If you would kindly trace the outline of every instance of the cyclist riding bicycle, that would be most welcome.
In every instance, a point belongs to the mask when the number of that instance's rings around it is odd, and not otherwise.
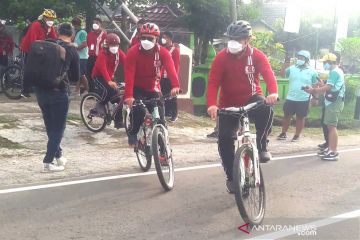
[[[158,40],[160,33],[160,31],[157,25],[152,23],[145,23],[140,30],[140,44],[136,44],[128,50],[125,66],[125,77],[126,81],[124,99],[125,97],[125,104],[131,108],[132,108],[135,99],[141,99],[158,98],[161,94],[161,89],[160,84],[162,67],[166,70],[172,86],[171,95],[176,96],[180,90],[178,77],[176,73],[174,63],[168,50],[158,44]],[[130,146],[134,146],[136,143],[136,137],[142,123],[143,123],[146,111],[142,106],[135,106],[132,111],[132,127],[128,134],[128,142]],[[158,105],[160,117],[160,121],[165,125],[164,114],[164,109],[163,102],[159,102]],[[154,106],[147,105],[148,110],[152,113]]]
[[[12,37],[6,30],[6,26],[5,28],[6,21],[0,19],[0,72],[1,74],[1,69],[7,67],[9,58],[12,58],[13,54],[14,47],[15,45]]]
[[[54,21],[57,17],[55,11],[48,9],[44,9],[44,11],[37,21],[33,22],[29,27],[26,34],[23,38],[21,44],[21,49],[25,54],[25,62],[26,60],[26,56],[30,49],[31,44],[36,41],[39,40],[53,39],[56,40],[57,36],[54,26]],[[29,93],[31,87],[31,83],[25,82],[24,81],[23,85],[22,97],[30,97]]]
[[[120,38],[115,33],[111,33],[106,36],[103,48],[99,53],[95,63],[94,68],[92,72],[92,77],[95,84],[99,90],[98,93],[100,94],[101,100],[97,108],[98,114],[105,114],[105,106],[109,101],[113,104],[118,104],[116,109],[115,120],[115,128],[120,128],[123,126],[122,121],[122,103],[121,94],[118,88],[118,84],[114,81],[114,75],[119,65],[120,64],[124,65],[125,59],[126,57],[123,51],[119,49],[120,43]]]
[[[229,25],[227,29],[226,35],[229,39],[227,48],[219,52],[215,58],[210,70],[207,97],[208,113],[214,120],[218,117],[219,124],[218,143],[219,151],[227,177],[226,185],[229,192],[233,193],[232,172],[235,150],[234,142],[239,126],[239,122],[237,117],[226,115],[217,115],[218,108],[231,107],[241,107],[253,102],[264,100],[269,104],[275,103],[278,97],[277,83],[275,77],[268,60],[264,53],[250,45],[250,41],[252,36],[252,28],[248,22],[241,20]],[[267,149],[268,142],[267,138],[271,130],[273,119],[273,111],[271,106],[267,105],[260,105],[260,106],[248,112],[249,117],[255,121],[257,139],[256,139],[259,152],[259,157],[261,162],[266,162],[271,159],[271,155]],[[264,79],[269,93],[265,100],[260,85],[260,73]],[[221,86],[219,106],[217,104],[218,91]]]

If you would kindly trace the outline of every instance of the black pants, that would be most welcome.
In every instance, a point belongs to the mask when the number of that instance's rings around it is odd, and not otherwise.
[[[92,71],[94,67],[97,57],[98,56],[89,56],[88,60],[87,61],[87,78],[89,82],[89,90],[92,91],[94,90],[95,84],[91,76],[92,75]]]
[[[62,154],[62,150],[60,144],[62,140],[66,125],[66,121],[69,107],[69,103],[68,92],[64,91],[42,90],[37,88],[35,91],[39,106],[42,112],[44,122],[48,138],[47,147],[47,151],[45,156],[43,160],[44,163],[52,163],[55,157],[60,158]]]
[[[94,90],[93,91],[100,95],[101,100],[100,104],[106,105],[109,101],[113,104],[118,103],[118,107],[114,110],[116,111],[115,116],[115,122],[121,122],[122,120],[122,105],[123,107],[122,97],[119,89],[115,89],[109,86],[107,82],[101,77],[94,77],[93,79],[95,86]]]
[[[223,166],[227,176],[229,180],[232,180],[232,172],[235,153],[235,146],[234,142],[236,138],[237,131],[239,128],[239,118],[235,116],[223,115],[219,114],[219,124],[218,147],[219,153],[222,160]],[[268,142],[267,138],[271,131],[273,119],[273,110],[271,106],[267,105],[261,105],[256,108],[249,111],[248,114],[249,118],[255,122],[255,124],[257,139],[256,139],[259,152],[267,151],[267,146]],[[261,96],[255,95],[250,99],[249,103],[258,101],[264,98]]]
[[[6,55],[0,55],[0,67],[6,68],[8,65],[8,56]]]
[[[322,109],[322,114],[321,123],[323,131],[324,138],[327,146],[329,145],[329,134],[328,129],[326,124],[324,124],[325,110],[325,104]]]
[[[167,100],[165,100],[165,115],[168,116],[173,117],[177,117],[178,113],[177,99],[175,96],[174,98]],[[172,88],[170,79],[166,78],[163,78],[160,83],[161,85],[161,90],[163,95],[169,95],[171,91]]]
[[[131,112],[130,116],[132,124],[132,129],[129,131],[129,135],[137,135],[138,132],[142,124],[143,124],[146,113],[146,109],[142,106],[134,106]],[[148,92],[138,88],[134,88],[134,98],[137,99],[145,100],[153,98],[158,98],[160,95],[160,93],[154,92]],[[164,102],[160,100],[153,104],[146,104],[146,107],[151,114],[157,105],[159,112],[161,124],[165,125],[164,114]]]

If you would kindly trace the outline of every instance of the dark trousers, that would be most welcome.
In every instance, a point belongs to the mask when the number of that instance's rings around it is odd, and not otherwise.
[[[175,96],[174,98],[167,100],[165,100],[165,115],[168,116],[173,117],[177,117],[178,113],[177,99]],[[163,78],[160,83],[161,85],[161,90],[163,95],[169,95],[171,91],[172,88],[170,79],[166,78]]]
[[[239,128],[239,117],[219,114],[218,119],[219,124],[218,147],[219,153],[222,160],[223,166],[227,176],[229,180],[232,180],[232,173],[233,165],[235,154],[235,146],[234,142],[237,137],[236,135]],[[261,105],[256,108],[249,111],[248,114],[249,118],[255,122],[255,124],[257,139],[256,139],[259,152],[267,151],[267,146],[268,142],[267,138],[271,131],[273,119],[273,110],[271,106],[267,105]],[[259,101],[264,97],[255,95],[250,99],[249,103]]]
[[[328,147],[329,143],[329,134],[328,129],[326,124],[324,124],[325,110],[325,104],[322,109],[322,114],[321,123],[323,131],[324,138],[327,145]]]
[[[132,123],[132,127],[130,131],[129,130],[129,135],[136,135],[138,132],[142,124],[143,124],[146,113],[146,109],[142,106],[134,106],[132,110],[130,115],[130,119]],[[134,89],[134,98],[144,100],[153,98],[157,98],[161,95],[160,94],[156,92],[148,92],[141,89],[135,88]],[[146,104],[146,107],[150,113],[152,113],[154,109],[154,107],[158,106],[159,113],[160,117],[160,120],[163,125],[165,125],[164,114],[164,102],[160,100],[153,104]]]
[[[8,65],[8,56],[6,55],[0,55],[0,67],[6,68]]]
[[[101,101],[100,103],[104,105],[110,101],[112,104],[117,103],[118,105],[116,109],[115,110],[115,118],[114,116],[115,122],[117,122],[118,123],[122,121],[122,104],[123,106],[121,94],[119,89],[115,89],[109,86],[108,84],[103,78],[99,77],[94,77],[93,80],[96,87],[95,87],[94,91],[101,97]]]
[[[68,92],[64,91],[42,90],[37,88],[35,91],[39,106],[42,112],[44,122],[48,138],[47,151],[43,161],[45,163],[52,163],[55,157],[60,158],[62,154],[62,150],[60,146],[62,140],[66,125],[66,121],[69,107],[69,103]]]
[[[87,78],[89,82],[89,90],[92,91],[93,91],[95,86],[94,83],[94,82],[91,76],[92,75],[92,71],[94,67],[97,57],[98,56],[89,56],[89,57],[87,61]]]

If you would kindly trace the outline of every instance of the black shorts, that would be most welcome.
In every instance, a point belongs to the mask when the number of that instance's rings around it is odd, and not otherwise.
[[[283,110],[285,115],[287,116],[296,114],[296,116],[301,117],[305,117],[308,115],[309,109],[309,101],[298,101],[286,100],[283,106]]]
[[[85,59],[80,59],[80,75],[82,76],[87,75],[87,61],[89,60]]]

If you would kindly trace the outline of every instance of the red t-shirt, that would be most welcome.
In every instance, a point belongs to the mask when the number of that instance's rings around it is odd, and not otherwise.
[[[140,41],[138,37],[138,35],[134,36],[131,40],[131,44],[130,45],[131,47],[140,43]]]
[[[160,60],[159,65],[160,71],[163,67],[167,72],[173,88],[175,87],[179,87],[179,82],[178,77],[175,70],[174,63],[168,50],[158,45],[157,45],[151,50],[147,51],[143,50],[139,44],[132,46],[128,51],[125,63],[125,99],[128,98],[133,97],[133,91],[135,87],[142,89],[149,92],[159,92],[161,88],[160,87],[160,79],[157,79],[156,69],[155,64],[155,57],[156,51],[158,51]]]
[[[268,60],[264,53],[254,47],[252,57],[250,57],[252,48],[248,47],[244,55],[240,59],[235,55],[228,52],[227,47],[218,53],[213,62],[211,68],[209,75],[207,98],[207,103],[209,107],[217,104],[217,98],[219,87],[221,87],[219,107],[221,108],[226,107],[238,107],[246,105],[251,97],[256,94],[262,95],[260,83],[260,74],[262,75],[270,94],[277,93],[277,82]]]
[[[57,35],[54,27],[49,27],[45,24],[43,24],[39,21],[34,21],[30,26],[25,36],[23,37],[21,45],[21,50],[27,53],[29,52],[31,45],[34,41],[39,40],[53,39],[57,39]]]
[[[99,54],[96,60],[92,73],[92,77],[100,77],[104,78],[107,82],[111,81],[113,78],[119,63],[123,65],[124,65],[126,57],[126,56],[123,51],[119,49],[118,55],[110,53],[107,49],[102,49]]]
[[[15,45],[13,39],[10,35],[8,35],[5,33],[0,33],[0,56],[9,55],[13,55],[14,45]]]
[[[88,33],[87,38],[87,43],[89,56],[98,56],[99,53],[102,48],[102,45],[105,40],[107,35],[106,31],[102,30],[104,31],[92,31]]]

